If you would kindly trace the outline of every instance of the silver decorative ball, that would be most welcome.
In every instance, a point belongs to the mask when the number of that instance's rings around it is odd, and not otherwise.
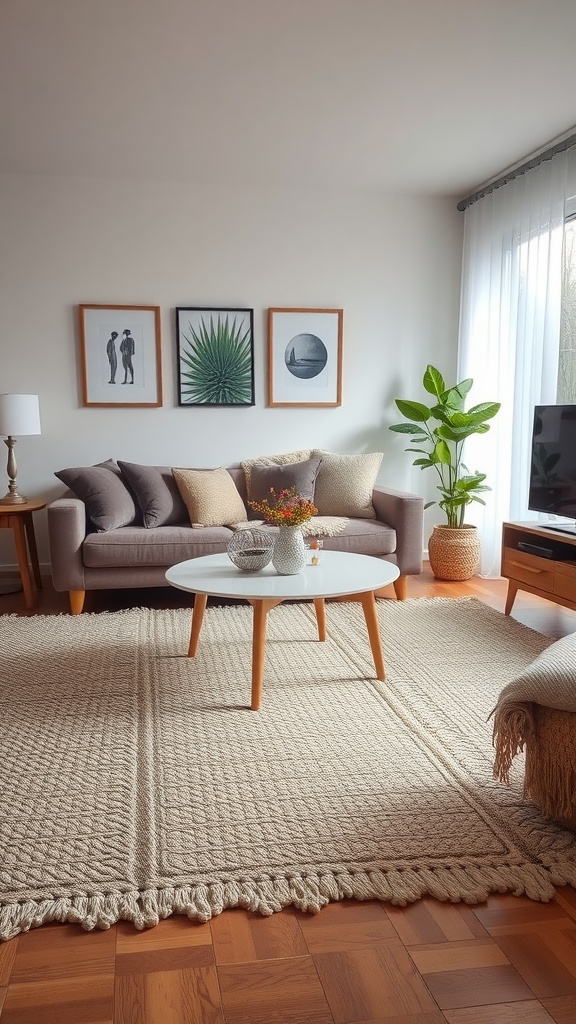
[[[233,564],[243,571],[257,571],[265,567],[271,561],[274,545],[275,535],[256,528],[238,530],[233,534],[227,546],[227,553]]]

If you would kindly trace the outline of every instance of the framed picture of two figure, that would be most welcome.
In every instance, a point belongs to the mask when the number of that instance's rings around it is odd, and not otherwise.
[[[79,306],[80,326],[80,357],[82,377],[83,406],[108,407],[158,407],[162,405],[161,330],[160,306],[107,305],[83,304]]]
[[[161,346],[160,306],[145,306],[81,304],[79,308],[83,405],[100,407],[157,407],[162,405]],[[182,406],[251,406],[255,404],[254,381],[254,311],[248,307],[176,307],[178,404]],[[342,405],[342,353],[343,309],[270,307],[268,313],[268,406],[289,407],[332,407]]]

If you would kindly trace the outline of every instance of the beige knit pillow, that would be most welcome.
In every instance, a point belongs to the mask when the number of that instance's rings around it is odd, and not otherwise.
[[[246,508],[229,472],[224,468],[201,470],[174,468],[172,471],[181,495],[186,505],[192,526],[224,526],[247,520]]]
[[[242,461],[241,466],[245,474],[247,495],[248,500],[253,500],[251,489],[251,471],[253,466],[278,466],[287,465],[304,461],[309,459],[312,453],[310,449],[307,449],[269,456],[264,456],[252,459]]]
[[[319,516],[327,515],[357,518],[377,518],[372,502],[372,493],[383,457],[383,453],[376,453],[352,455],[340,455],[313,449],[312,456],[320,455],[322,459],[316,481],[314,503],[317,507]]]

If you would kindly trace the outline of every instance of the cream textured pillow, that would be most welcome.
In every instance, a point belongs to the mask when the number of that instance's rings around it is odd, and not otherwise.
[[[172,471],[181,495],[186,505],[192,525],[209,526],[224,526],[247,520],[246,508],[231,476],[225,468],[202,470],[175,468]]]
[[[312,456],[320,455],[322,459],[316,481],[314,503],[317,507],[319,516],[328,515],[358,518],[377,518],[372,502],[372,493],[383,457],[383,453],[376,453],[352,455],[340,455],[313,449]]]
[[[270,456],[265,456],[243,461],[240,464],[245,474],[247,495],[248,500],[253,500],[251,489],[251,471],[253,466],[278,466],[287,465],[304,461],[309,459],[312,453],[310,449],[306,449]]]

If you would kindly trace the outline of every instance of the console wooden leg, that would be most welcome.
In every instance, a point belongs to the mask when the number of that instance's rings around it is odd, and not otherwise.
[[[513,579],[509,579],[508,588],[505,606],[504,614],[509,615],[512,609],[514,603],[515,597],[519,588],[517,584]]]
[[[360,595],[363,610],[367,627],[370,644],[376,671],[376,675],[379,680],[384,681],[385,677],[385,668],[375,597],[373,592],[368,592]]]
[[[401,575],[394,581],[393,585],[397,600],[401,601],[406,600],[407,596],[407,576],[403,576]]]
[[[69,601],[71,613],[73,615],[78,615],[82,613],[85,599],[85,590],[71,590],[69,593]]]
[[[318,598],[313,600],[316,614],[319,640],[324,642],[326,639],[326,625],[325,602],[323,598]]]
[[[190,639],[188,653],[188,657],[194,657],[197,651],[203,618],[207,603],[208,595],[196,593],[194,597],[194,602],[192,616]]]

